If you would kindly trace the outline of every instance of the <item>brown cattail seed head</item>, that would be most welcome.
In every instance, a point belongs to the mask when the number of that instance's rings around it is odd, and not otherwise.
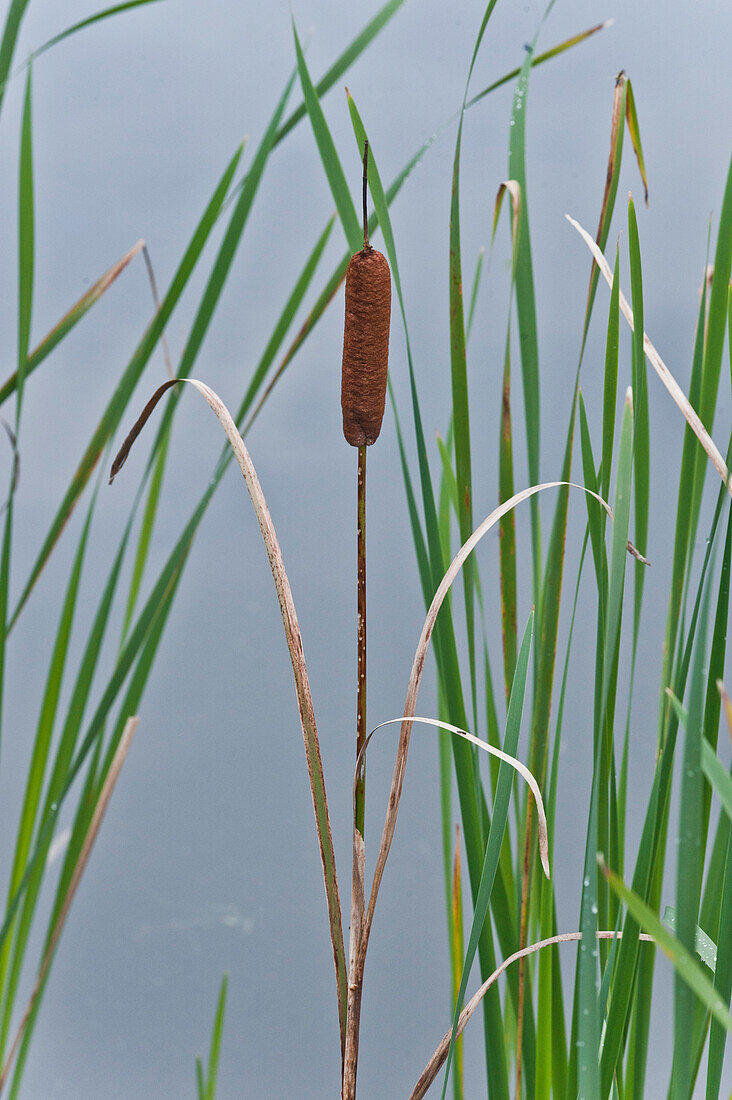
[[[353,446],[371,445],[378,439],[384,414],[387,378],[391,298],[391,280],[388,262],[380,252],[368,245],[351,258],[346,275],[345,312],[341,397],[344,437]]]

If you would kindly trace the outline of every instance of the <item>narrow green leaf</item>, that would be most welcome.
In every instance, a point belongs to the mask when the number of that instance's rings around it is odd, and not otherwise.
[[[29,349],[33,299],[34,278],[35,230],[32,131],[32,73],[29,68],[27,77],[22,122],[20,157],[18,224],[19,228],[18,249],[18,341],[16,423],[15,433],[17,437],[20,421],[25,375]]]
[[[468,316],[466,331],[466,343],[469,341],[475,314],[485,253],[485,249],[482,245],[479,250],[473,279]]]
[[[648,185],[637,114],[634,96],[630,79],[627,79],[626,111],[626,123],[636,157],[640,174],[644,185],[644,198],[646,206],[648,206]]]
[[[536,67],[560,55],[566,51],[583,42],[611,25],[612,20],[607,20],[564,40],[548,50],[534,56],[531,63],[532,67]],[[469,99],[466,105],[466,109],[471,108],[492,92],[517,78],[521,72],[520,66],[513,69]]]
[[[657,944],[672,962],[679,976],[706,1006],[718,1022],[728,1031],[732,1031],[732,1017],[723,1000],[690,951],[667,929],[653,910],[612,871],[602,864],[602,870],[612,888],[626,905],[636,920],[647,932],[653,936]]]
[[[705,739],[701,745],[701,767],[709,783],[714,790],[728,816],[732,821],[732,780],[714,751]]]
[[[115,4],[73,24],[47,41],[40,47],[33,52],[32,57],[37,58],[48,50],[80,31],[108,18],[151,3],[159,2],[159,0],[127,0],[127,2]]]
[[[29,0],[10,0],[0,45],[0,109],[1,109],[20,27],[28,5]]]
[[[728,316],[728,303],[730,276],[732,272],[732,157],[729,166],[719,223],[711,286],[702,372],[701,392],[699,398],[698,412],[704,425],[710,433],[713,426],[718,396],[725,332]],[[701,501],[702,488],[707,466],[707,458],[698,446],[695,450],[695,465],[692,495],[692,530],[696,527]]]
[[[717,946],[698,924],[695,929],[695,952],[704,964],[713,972],[716,968],[718,951]],[[662,919],[664,924],[668,926],[672,931],[676,931],[677,926],[676,911],[674,907],[667,906],[664,911]]]
[[[317,99],[321,99],[340,79],[360,56],[402,6],[406,0],[389,0],[376,13],[336,60],[320,80],[315,84],[314,89]],[[279,144],[306,114],[306,103],[301,103],[281,126],[277,133],[275,144]]]
[[[728,839],[725,864],[718,938],[719,947],[714,982],[715,988],[723,1004],[729,1008],[732,989],[732,839]],[[727,1031],[719,1020],[715,1019],[711,1021],[709,1041],[707,1071],[706,1100],[718,1100],[720,1092]]]
[[[362,232],[347,182],[314,87],[309,75],[293,17],[292,22],[298,69],[305,102],[323,167],[338,211],[349,246],[353,252],[359,251],[363,244]]]
[[[442,1094],[444,1100],[446,1093],[454,1047],[455,1032],[483,924],[486,919],[508,817],[510,795],[513,784],[513,769],[502,760],[500,768],[498,783],[477,898],[474,907],[474,912],[453,1019],[451,1043],[447,1058]],[[533,610],[529,617],[516,663],[516,670],[508,706],[503,751],[510,755],[515,755],[521,726],[534,619]]]
[[[228,983],[228,974],[224,974],[221,984],[210,1044],[209,1061],[208,1067],[206,1100],[215,1100],[221,1042],[223,1030]]]
[[[609,498],[616,414],[619,336],[619,295],[620,289],[619,266],[619,249],[616,248],[616,254],[607,331],[603,394],[603,425],[601,470],[602,478],[600,493],[605,499]]]
[[[85,556],[91,522],[97,495],[95,491],[80,537],[63,602],[50,662],[27,775],[25,790],[18,826],[15,850],[8,888],[8,899],[13,897],[26,866],[33,835],[36,829],[38,810],[69,645],[72,624],[76,607],[82,568]],[[4,1008],[0,1038],[0,1050],[4,1052],[18,975],[6,988],[6,971],[9,959],[9,943],[0,954],[0,987],[3,991]]]
[[[704,666],[707,659],[707,630],[708,590],[702,604],[700,626],[692,666],[688,720],[685,727],[684,748],[681,781],[677,857],[676,920],[678,941],[690,954],[695,950],[695,931],[698,921],[703,860],[701,849],[702,805],[701,749],[704,700]],[[691,1091],[691,1076],[693,1029],[688,1025],[693,1018],[695,1007],[693,991],[678,971],[674,985],[674,1060],[670,1095],[677,1100],[687,1097]]]

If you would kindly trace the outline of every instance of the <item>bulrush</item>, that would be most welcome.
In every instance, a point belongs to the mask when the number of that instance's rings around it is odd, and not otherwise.
[[[387,377],[391,304],[391,277],[389,265],[384,255],[370,246],[364,199],[364,248],[351,258],[346,274],[345,309],[341,394],[344,436],[349,444],[356,447],[374,444],[380,433],[385,405]],[[364,180],[366,180],[368,148],[367,144],[364,156]]]

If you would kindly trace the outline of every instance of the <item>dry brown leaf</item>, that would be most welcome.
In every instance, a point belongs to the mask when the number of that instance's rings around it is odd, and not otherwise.
[[[714,443],[699,417],[645,332],[643,336],[644,352],[646,356],[702,446],[725,485],[728,492],[732,495],[729,473],[721,454]],[[566,218],[585,241],[606,281],[611,289],[613,285],[613,274],[604,255],[592,238],[577,221],[567,214]],[[631,330],[634,331],[634,320],[632,310],[621,290],[619,297],[620,308]]]
[[[542,798],[538,784],[532,773],[521,761],[462,729],[442,720],[415,716],[406,716],[402,718],[392,719],[381,723],[372,730],[364,745],[360,759],[374,734],[380,729],[386,726],[406,722],[413,724],[417,722],[449,731],[510,765],[522,776],[527,783],[535,800],[537,812],[540,856],[543,870],[546,878],[550,878],[548,847],[548,833],[546,817]],[[358,765],[355,776],[358,777]]]
[[[511,964],[546,947],[568,942],[581,940],[582,932],[574,932],[557,935],[538,942],[519,950],[504,960],[501,964],[479,989],[461,1012],[455,1034],[456,1038],[461,1034],[490,987]],[[446,1033],[426,1067],[410,1095],[409,1100],[422,1100],[436,1077],[447,1056],[452,1035],[452,1029]],[[622,938],[622,931],[597,931],[596,939],[605,939]],[[653,942],[653,937],[641,932],[638,937],[642,941]]]
[[[342,1053],[345,1049],[345,1025],[348,981],[334,851],[328,811],[324,777],[315,717],[299,625],[283,558],[266,500],[249,453],[228,409],[212,389],[198,379],[171,379],[160,386],[149,401],[119,450],[110,471],[110,484],[124,464],[134,443],[158,402],[167,390],[182,381],[193,385],[205,399],[223,427],[245,481],[253,505],[265,546],[276,589],[295,681],[296,694],[302,730],[324,878],[337,985]]]

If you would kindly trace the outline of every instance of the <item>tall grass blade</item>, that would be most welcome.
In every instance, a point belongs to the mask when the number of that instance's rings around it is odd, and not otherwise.
[[[482,926],[487,917],[489,904],[508,818],[510,796],[513,783],[513,774],[503,762],[500,771],[478,893],[453,1016],[453,1036],[448,1052],[442,1094],[444,1100],[447,1090],[458,1021],[463,1004],[471,968],[477,949]],[[516,663],[516,669],[508,705],[503,751],[511,756],[515,756],[520,732],[534,620],[533,610],[529,617]]]
[[[24,382],[29,349],[34,287],[35,229],[32,130],[32,73],[29,68],[26,83],[22,121],[20,154],[18,225],[19,229],[18,246],[18,339],[16,423],[15,433],[17,437],[21,414]]]
[[[353,252],[359,251],[363,243],[362,232],[347,182],[314,87],[309,75],[293,17],[292,23],[299,75],[305,102],[323,167],[338,211],[349,246]]]
[[[708,591],[703,601],[700,624],[691,671],[689,712],[685,730],[681,781],[677,855],[676,926],[678,940],[690,953],[694,951],[700,901],[702,854],[702,791],[701,748],[703,735],[704,685],[704,665],[707,659],[707,634]],[[680,1100],[691,1092],[691,1076],[693,1031],[689,1025],[696,1007],[692,991],[678,972],[674,984],[674,1058],[670,1089],[673,1100]]]
[[[714,981],[714,985],[724,1005],[729,1008],[732,989],[732,840],[728,840],[724,872],[720,920],[718,936],[718,953]],[[705,1100],[717,1100],[720,1094],[727,1031],[720,1021],[716,1019],[711,1021],[709,1041]]]
[[[224,974],[221,984],[210,1044],[208,1068],[206,1083],[206,1091],[204,1100],[215,1100],[219,1061],[228,986],[228,974]]]

